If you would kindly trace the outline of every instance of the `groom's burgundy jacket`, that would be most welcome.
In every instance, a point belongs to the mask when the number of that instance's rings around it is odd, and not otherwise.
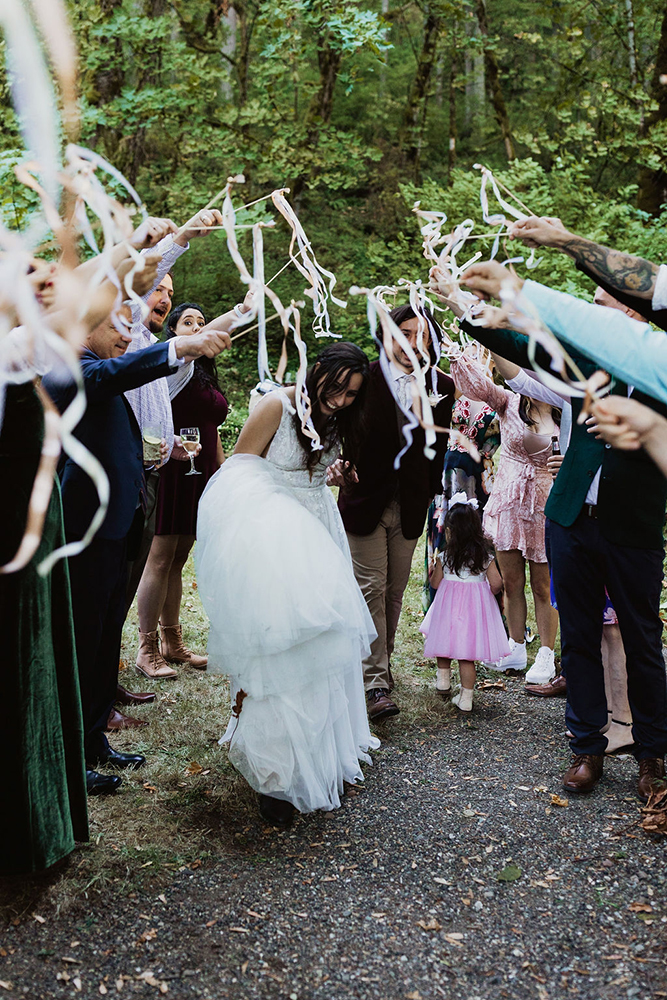
[[[338,505],[346,530],[352,534],[367,535],[375,530],[386,507],[394,498],[400,502],[402,533],[408,539],[418,538],[422,532],[428,507],[434,496],[442,490],[441,483],[445,451],[448,446],[448,434],[438,434],[435,446],[436,457],[430,461],[423,453],[425,436],[423,429],[418,426],[413,433],[413,444],[403,456],[398,471],[394,469],[394,460],[406,441],[398,425],[402,416],[386,383],[378,360],[371,364],[364,419],[364,438],[356,468],[359,478],[359,483],[340,490]],[[437,370],[438,394],[444,397],[433,410],[435,426],[449,427],[455,389],[452,378]],[[426,383],[430,391],[430,373]]]

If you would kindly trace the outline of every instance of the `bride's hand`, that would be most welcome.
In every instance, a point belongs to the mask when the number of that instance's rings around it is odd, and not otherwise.
[[[349,462],[344,463],[342,459],[338,459],[327,468],[327,485],[343,488],[353,483],[358,483],[358,476],[354,468],[351,467]]]

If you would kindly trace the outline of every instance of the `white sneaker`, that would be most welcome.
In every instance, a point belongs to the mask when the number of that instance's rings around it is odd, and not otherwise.
[[[497,661],[483,661],[483,666],[498,671],[503,672],[509,669],[514,670],[523,670],[527,664],[527,651],[525,642],[519,644],[509,637],[510,652],[507,656]]]
[[[525,675],[525,683],[539,685],[548,683],[555,675],[556,671],[554,657],[554,651],[548,647],[542,646],[537,653],[533,664]]]

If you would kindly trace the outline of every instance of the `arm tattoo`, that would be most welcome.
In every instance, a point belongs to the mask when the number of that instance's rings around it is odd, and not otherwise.
[[[644,259],[607,248],[574,235],[560,246],[577,262],[585,265],[600,279],[619,291],[637,295],[649,299],[653,292],[658,266]]]

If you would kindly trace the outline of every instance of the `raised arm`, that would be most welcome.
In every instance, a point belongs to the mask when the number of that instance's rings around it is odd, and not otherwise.
[[[526,281],[521,294],[537,308],[543,321],[560,339],[576,347],[622,381],[635,386],[662,402],[667,402],[667,338],[664,333],[655,331],[648,325],[632,319],[617,310],[589,304],[564,293],[557,292],[531,281]]]
[[[482,368],[479,364],[462,354],[459,358],[450,362],[450,373],[457,388],[463,395],[472,400],[485,402],[501,416],[505,411],[510,393],[511,392],[496,385],[491,379],[486,377]]]
[[[530,217],[512,224],[510,234],[512,238],[521,239],[526,245],[551,247],[565,253],[599,282],[619,292],[650,301],[653,297],[659,266],[640,257],[609,248],[568,231],[558,218]]]

